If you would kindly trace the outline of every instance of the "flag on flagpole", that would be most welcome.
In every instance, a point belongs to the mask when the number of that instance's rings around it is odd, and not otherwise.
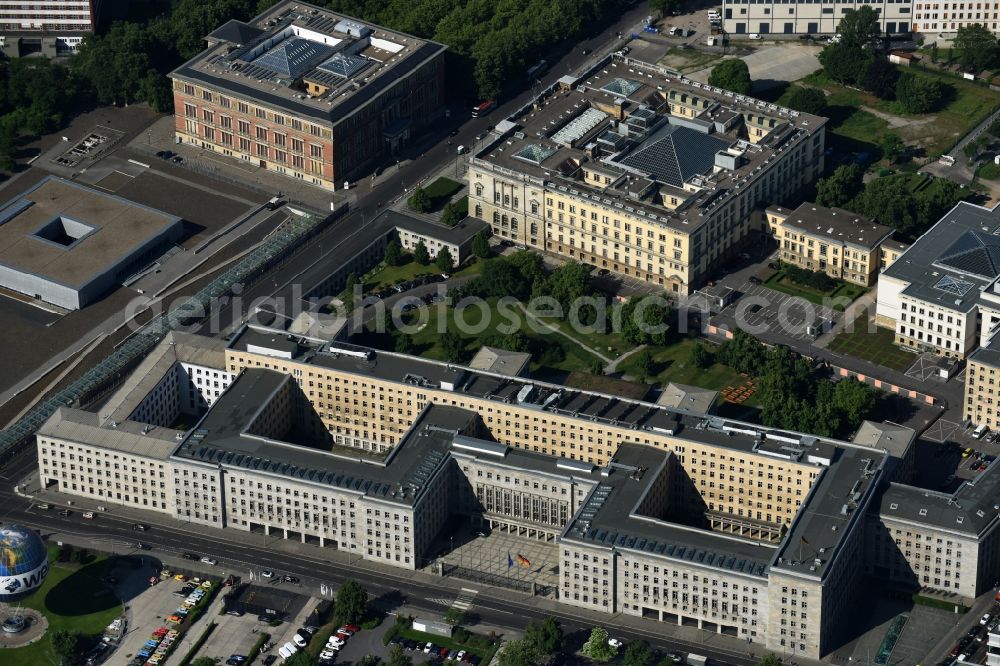
[[[531,568],[531,563],[529,559],[520,554],[517,554],[516,559],[519,565],[525,568]]]
[[[508,569],[512,568],[514,561],[511,556],[510,552],[508,550]]]

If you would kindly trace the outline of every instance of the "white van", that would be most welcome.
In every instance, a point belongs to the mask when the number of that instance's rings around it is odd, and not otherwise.
[[[979,424],[975,429],[972,436],[976,439],[981,439],[989,430],[988,426],[984,424]]]

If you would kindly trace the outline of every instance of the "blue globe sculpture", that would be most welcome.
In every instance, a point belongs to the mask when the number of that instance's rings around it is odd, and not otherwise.
[[[6,601],[22,597],[39,587],[44,581],[49,570],[47,549],[40,536],[32,529],[14,525],[0,527],[0,601]]]

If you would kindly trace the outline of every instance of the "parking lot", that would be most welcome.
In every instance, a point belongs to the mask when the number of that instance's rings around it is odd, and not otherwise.
[[[997,433],[989,433],[981,438],[974,437],[974,429],[945,415],[936,421],[921,435],[916,444],[916,483],[920,486],[950,492],[957,488],[963,481],[975,479],[1000,453],[1000,444],[997,440]]]
[[[154,631],[164,627],[173,628],[173,625],[168,625],[167,620],[181,604],[185,597],[176,595],[186,584],[173,578],[163,579],[159,574],[160,570],[158,566],[151,565],[131,574],[142,578],[140,582],[149,588],[130,600],[127,616],[128,626],[126,635],[115,655],[121,657],[116,663],[126,663],[126,659],[131,659],[141,650]],[[148,579],[154,575],[159,582],[155,585],[149,586]]]
[[[257,642],[260,632],[273,633],[275,630],[258,621],[257,617],[249,614],[245,614],[241,616],[222,615],[212,619],[217,625],[199,652],[199,656],[221,659],[224,663],[231,656],[235,654],[248,656]]]
[[[828,322],[836,322],[841,313],[827,307],[808,302],[803,299],[772,290],[764,286],[746,281],[734,287],[742,296],[724,309],[712,319],[713,324],[733,330],[739,328],[754,334],[764,332],[779,333],[792,339],[805,342],[812,342],[816,336],[807,332],[807,327],[821,320]]]

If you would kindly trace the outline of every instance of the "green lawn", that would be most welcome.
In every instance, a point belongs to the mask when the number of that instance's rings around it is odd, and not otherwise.
[[[51,647],[51,637],[54,632],[60,630],[78,631],[89,635],[99,635],[122,611],[121,603],[102,581],[107,571],[108,561],[105,557],[84,566],[53,564],[43,585],[30,596],[19,602],[23,606],[43,612],[48,619],[49,629],[40,641],[22,648],[3,650],[3,666],[34,666],[55,662]],[[50,548],[50,561],[54,562],[55,556]]]
[[[439,177],[423,189],[431,201],[432,210],[440,209],[456,192],[462,189],[463,184],[445,177]]]
[[[831,298],[847,298],[849,303],[867,292],[867,289],[858,285],[846,282],[840,282],[832,291],[824,292],[805,285],[798,284],[787,277],[783,271],[779,270],[764,282],[764,286],[776,291],[801,298],[815,304],[826,306]],[[831,307],[842,312],[847,305],[839,303]]]
[[[858,317],[853,324],[853,330],[841,332],[831,342],[828,349],[858,358],[899,371],[905,371],[916,359],[916,355],[901,349],[894,344],[894,332],[888,328],[876,327],[873,332],[869,332],[869,319],[867,313]]]
[[[976,174],[977,178],[983,179],[994,180],[1000,177],[1000,166],[999,166],[992,162],[987,162],[979,167]]]
[[[398,266],[389,266],[383,262],[361,277],[365,293],[377,291],[401,282],[408,281],[421,276],[441,274],[441,270],[432,262],[427,265],[422,265],[413,260],[411,254],[407,253],[402,256],[405,262]],[[461,267],[452,272],[451,277],[476,275],[481,272],[484,262],[489,260],[482,260],[474,257],[468,261]],[[341,294],[342,299],[346,294]]]
[[[897,101],[881,100],[867,93],[846,88],[832,81],[821,72],[806,77],[803,82],[821,88],[828,92],[830,126],[833,135],[858,144],[867,144],[878,153],[873,144],[880,135],[890,129],[887,122],[859,108],[862,104],[878,111],[914,121],[892,128],[906,143],[924,148],[928,155],[936,155],[947,151],[967,132],[978,124],[1000,105],[1000,92],[949,74],[910,67],[900,70],[936,79],[950,87],[951,94],[947,97],[943,108],[931,114],[909,114],[904,112]]]
[[[412,334],[415,355],[438,360],[447,360],[440,342],[442,332],[447,330],[463,336],[465,355],[462,362],[467,362],[482,345],[485,338],[497,332],[498,326],[511,326],[526,333],[535,348],[545,350],[542,354],[534,354],[530,370],[538,377],[549,377],[575,371],[588,371],[594,357],[581,347],[553,332],[536,332],[526,325],[526,317],[519,308],[509,307],[500,312],[497,299],[488,299],[485,316],[477,306],[468,307],[463,313],[464,331],[456,324],[455,311],[440,304],[431,304],[427,309],[428,315],[427,322]],[[364,334],[353,336],[352,342],[381,349],[394,350],[396,339],[403,334],[396,329],[389,334],[373,332],[369,326]],[[417,325],[416,317],[411,317],[412,324]]]
[[[735,387],[747,382],[748,378],[742,376],[728,366],[717,363],[706,369],[701,369],[690,363],[692,350],[699,341],[690,338],[686,338],[667,347],[648,346],[653,358],[653,376],[647,377],[645,381],[659,384],[663,386],[670,382],[685,384],[720,391],[728,387]],[[637,355],[633,355],[619,363],[618,369],[636,378],[640,374],[636,368]],[[756,393],[742,404],[750,406],[755,404]]]

